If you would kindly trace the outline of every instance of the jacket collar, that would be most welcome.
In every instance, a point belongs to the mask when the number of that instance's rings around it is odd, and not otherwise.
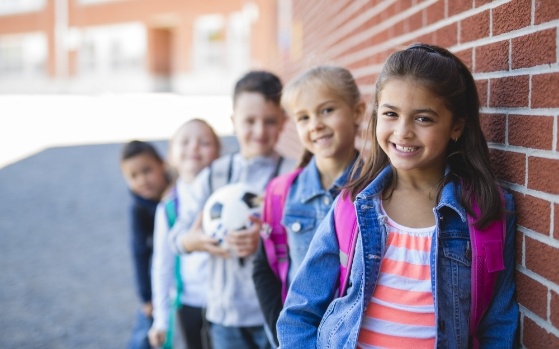
[[[332,196],[336,196],[347,182],[358,155],[357,153],[352,162],[334,182],[330,188],[326,189],[322,188],[319,171],[316,165],[315,157],[314,156],[306,167],[302,170],[297,179],[298,183],[303,183],[303,185],[297,185],[297,196],[301,198],[301,202],[305,203],[317,196],[323,195],[327,192],[331,192]]]

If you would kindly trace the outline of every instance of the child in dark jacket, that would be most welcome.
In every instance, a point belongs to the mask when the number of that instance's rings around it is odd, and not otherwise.
[[[132,203],[130,209],[131,231],[131,245],[137,288],[142,303],[142,307],[137,316],[137,321],[128,347],[131,349],[150,348],[147,337],[147,333],[152,323],[151,279],[150,272],[153,247],[153,236],[155,212],[157,206],[169,183],[169,179],[167,175],[165,164],[154,146],[145,142],[135,140],[125,144],[121,152],[120,167],[123,176],[132,196]]]

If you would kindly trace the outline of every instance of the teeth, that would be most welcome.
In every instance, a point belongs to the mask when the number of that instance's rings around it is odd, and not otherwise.
[[[396,145],[395,144],[396,149],[403,152],[412,152],[418,149],[417,147],[407,147]]]

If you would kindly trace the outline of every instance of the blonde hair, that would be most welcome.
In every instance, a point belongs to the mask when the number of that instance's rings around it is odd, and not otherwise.
[[[281,105],[285,111],[294,103],[303,91],[318,87],[325,89],[335,94],[343,99],[349,106],[354,107],[361,102],[361,95],[358,87],[351,72],[343,67],[335,66],[321,65],[313,68],[305,72],[289,83],[284,88],[281,100]],[[311,152],[305,149],[297,167],[301,168],[307,165],[313,156]]]

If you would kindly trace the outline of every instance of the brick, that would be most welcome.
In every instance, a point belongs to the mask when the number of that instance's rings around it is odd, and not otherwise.
[[[554,239],[559,240],[559,204],[554,204],[554,236],[553,234]]]
[[[448,17],[453,16],[461,13],[473,8],[473,1],[471,0],[461,0],[459,1],[449,1],[448,4]]]
[[[528,180],[527,187],[530,189],[537,190],[557,195],[559,192],[559,160],[543,158],[533,156],[528,158]]]
[[[557,268],[557,262],[559,259],[559,249],[553,247],[526,236],[526,268],[556,284],[559,284],[559,271]]]
[[[487,107],[488,105],[488,89],[489,81],[487,80],[476,80],[475,82],[478,91],[478,95],[480,100],[480,106],[483,107]]]
[[[482,129],[487,141],[492,143],[496,143],[505,144],[506,119],[506,114],[480,114],[480,121]]]
[[[556,336],[542,328],[533,321],[527,317],[524,317],[524,325],[522,337],[522,343],[525,348],[530,349],[557,348],[559,348],[559,337]]]
[[[559,94],[556,87],[559,86],[559,73],[551,73],[547,74],[532,75],[532,93],[531,104],[532,108],[555,108],[559,107]]]
[[[495,36],[529,26],[531,22],[531,0],[516,0],[504,4],[497,7],[492,10],[493,18],[492,22],[493,24],[493,28],[492,35]]]
[[[556,32],[557,34],[556,28],[553,28],[526,35],[512,39],[512,45],[511,49],[512,55],[512,68],[515,69],[526,68],[546,64],[553,64],[557,62],[557,58],[556,51],[557,47],[556,43],[557,37]]]
[[[512,183],[524,185],[525,181],[526,158],[525,154],[503,151],[494,149],[490,149],[489,154],[490,156],[491,166],[497,178]]]
[[[520,272],[516,271],[515,276],[517,291],[517,301],[522,305],[543,319],[547,319],[547,294],[548,290],[545,286]]]
[[[406,33],[416,31],[424,26],[423,19],[423,13],[424,12],[420,11],[405,19],[404,21],[405,23]]]
[[[535,24],[539,24],[555,20],[559,17],[559,1],[555,0],[535,0]]]
[[[458,27],[457,23],[453,23],[449,25],[438,30],[434,32],[434,44],[439,46],[446,47],[444,48],[455,46],[458,42]]]
[[[470,71],[472,71],[473,63],[473,56],[472,58],[473,53],[473,49],[465,49],[465,50],[454,52],[455,55],[467,66]]]
[[[509,69],[509,41],[502,41],[491,44],[478,47],[475,48],[475,72],[484,72],[503,71]]]
[[[474,7],[480,7],[484,5],[492,2],[494,0],[475,0],[474,3]]]
[[[430,25],[442,20],[445,18],[445,2],[443,1],[438,1],[433,4],[425,9],[426,17],[426,25]]]
[[[509,115],[509,127],[508,132],[510,145],[519,146],[538,149],[551,150],[553,143],[553,130],[554,118],[546,116],[524,115]]]
[[[529,76],[525,75],[513,76],[500,78],[490,79],[490,91],[489,106],[494,107],[528,107],[529,85]]]
[[[547,236],[549,233],[550,219],[551,211],[549,202],[529,195],[519,195],[515,197],[515,206],[517,214],[517,221],[518,225],[525,227],[539,233]]]
[[[464,43],[481,39],[481,38],[485,38],[490,36],[490,14],[489,10],[488,10],[467,18],[466,18],[461,22],[460,31],[460,42]]]

